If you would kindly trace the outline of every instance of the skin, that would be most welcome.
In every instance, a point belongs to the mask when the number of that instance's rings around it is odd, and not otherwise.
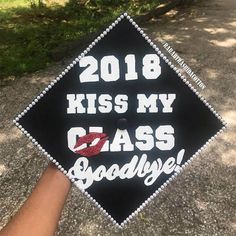
[[[58,223],[64,205],[71,187],[71,183],[67,177],[52,164],[50,163],[42,175],[39,181],[30,196],[13,218],[8,223],[2,230],[0,233],[0,236],[23,236],[50,236],[55,235],[57,228]]]

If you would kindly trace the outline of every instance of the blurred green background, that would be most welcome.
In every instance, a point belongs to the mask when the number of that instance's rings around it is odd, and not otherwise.
[[[44,68],[49,65],[54,61],[58,59],[54,54],[60,46],[77,41],[89,34],[93,32],[97,32],[102,29],[114,20],[117,16],[126,11],[130,14],[136,16],[149,11],[159,5],[159,1],[155,0],[150,0],[146,1],[140,0],[73,0],[66,1],[62,0],[49,0],[45,1],[27,0],[14,0],[10,1],[4,0],[0,0],[0,82],[2,85],[8,81],[28,73]]]

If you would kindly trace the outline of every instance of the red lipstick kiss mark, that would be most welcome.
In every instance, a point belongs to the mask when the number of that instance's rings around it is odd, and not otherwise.
[[[93,142],[96,138],[100,138],[100,139],[97,144],[86,148],[84,148],[80,150],[77,150],[73,151],[77,154],[78,154],[82,155],[86,157],[91,157],[96,155],[99,154],[103,146],[108,138],[106,134],[104,133],[103,133],[92,132],[88,134],[79,138],[74,147],[74,149],[79,147],[84,144],[89,144]]]

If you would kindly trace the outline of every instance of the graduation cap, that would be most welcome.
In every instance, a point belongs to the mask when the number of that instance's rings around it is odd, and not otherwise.
[[[126,13],[122,15],[91,43],[86,50],[82,53],[54,80],[40,93],[26,109],[15,118],[14,122],[31,141],[93,202],[118,226],[122,227],[164,188],[197,154],[225,128],[225,123],[212,107],[181,74],[135,22]]]

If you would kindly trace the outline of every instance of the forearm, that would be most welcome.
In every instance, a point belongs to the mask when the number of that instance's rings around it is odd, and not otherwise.
[[[20,236],[24,235],[25,236],[51,236],[55,234],[60,216],[69,191],[71,184],[68,178],[62,173],[53,165],[49,163],[49,165],[43,174],[32,193],[28,199],[16,215],[12,219],[7,225],[0,233],[1,236],[5,236],[9,235]]]

